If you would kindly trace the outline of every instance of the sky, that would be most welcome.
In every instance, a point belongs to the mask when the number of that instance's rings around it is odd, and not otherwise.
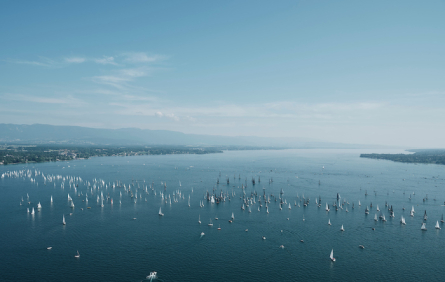
[[[299,1],[72,1],[4,1],[0,1],[0,123],[70,125],[100,128],[135,128],[172,130],[186,133],[231,136],[289,137],[355,144],[371,144],[425,148],[444,148],[445,141],[445,1],[319,1],[315,0]]]

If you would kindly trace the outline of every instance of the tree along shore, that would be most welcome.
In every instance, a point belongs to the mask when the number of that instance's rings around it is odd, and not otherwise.
[[[365,158],[380,159],[389,160],[397,162],[412,163],[435,164],[445,165],[445,149],[418,149],[416,150],[407,150],[410,152],[415,152],[412,154],[361,154],[360,157]]]

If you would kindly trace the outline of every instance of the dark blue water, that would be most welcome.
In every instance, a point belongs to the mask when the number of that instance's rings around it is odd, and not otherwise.
[[[442,266],[445,252],[445,230],[437,230],[433,227],[444,211],[445,192],[444,166],[407,164],[358,158],[368,150],[285,150],[281,151],[238,151],[207,155],[176,155],[97,158],[67,162],[5,166],[0,167],[0,173],[29,171],[31,175],[7,176],[0,180],[1,199],[0,270],[2,281],[141,281],[152,271],[158,271],[160,281],[266,281],[329,280],[333,281],[354,280],[399,280],[411,281],[442,280],[445,274]],[[252,213],[241,209],[241,185],[247,183],[246,194],[256,193],[279,196],[281,188],[287,203],[291,203],[291,210],[286,204],[281,211],[272,197],[268,215],[264,205],[258,212],[258,202],[251,207]],[[205,192],[214,189],[237,195],[219,204],[211,204],[204,199]],[[332,205],[338,192],[348,203],[347,210],[325,212],[325,203]],[[160,192],[165,191],[162,183],[167,183],[165,194],[173,198],[179,190],[184,197],[171,204],[161,201]],[[142,195],[136,202],[124,188],[110,187],[116,180]],[[387,222],[373,221],[377,203],[386,217]],[[95,198],[100,192],[114,200],[113,206],[108,199],[102,208]],[[83,182],[77,181],[79,198],[69,184],[69,177],[81,177]],[[34,215],[27,213],[26,208],[36,208],[39,200],[43,208]],[[425,209],[428,215],[427,231],[420,231]],[[396,218],[390,218],[385,202],[393,206]],[[42,175],[67,177],[45,182]],[[67,197],[68,192],[73,199],[76,208],[71,209]],[[86,182],[97,185],[92,196]],[[307,207],[302,206],[302,195],[311,201]],[[337,261],[333,263],[328,259],[332,248]],[[373,207],[366,217],[364,210],[372,201]],[[322,207],[318,208],[314,199],[321,196]],[[409,216],[409,211],[413,205],[416,212],[413,218]],[[399,223],[401,214],[406,218],[406,226]],[[157,213],[161,206],[165,215],[161,218]],[[235,218],[234,223],[228,223],[233,211]],[[62,225],[62,214],[66,217],[66,226]],[[87,191],[89,195],[89,203],[84,202]],[[256,177],[256,186],[252,185],[251,178]],[[81,258],[74,258],[78,249]],[[213,228],[207,225],[212,218]],[[49,203],[52,194],[55,203]],[[343,223],[345,232],[339,231]],[[228,176],[231,184],[225,184]],[[191,195],[191,207],[187,202]],[[200,214],[202,224],[197,223]],[[27,203],[27,192],[31,203]],[[205,206],[199,207],[203,199]],[[296,200],[300,207],[293,205]],[[219,176],[220,184],[215,184]]]

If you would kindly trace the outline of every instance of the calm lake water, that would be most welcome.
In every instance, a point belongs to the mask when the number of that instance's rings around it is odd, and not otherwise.
[[[204,155],[175,155],[96,158],[67,162],[0,166],[0,189],[1,193],[0,272],[2,281],[142,281],[152,271],[158,271],[158,281],[342,281],[369,280],[428,281],[444,279],[445,231],[435,229],[444,212],[445,191],[444,166],[407,164],[359,158],[360,153],[398,153],[398,150],[281,150],[277,151],[236,151]],[[242,211],[242,185],[247,185],[244,193],[270,196],[267,214],[264,201],[259,211],[258,196],[251,206]],[[213,205],[204,198],[207,191],[212,192],[229,194],[230,200]],[[338,192],[346,204],[338,212],[332,207]],[[373,221],[378,204],[387,221]],[[420,230],[425,210],[428,216],[426,232]],[[281,188],[286,203],[280,211],[279,199]],[[393,206],[395,217],[391,218],[386,203]],[[337,262],[330,262],[329,255],[333,248]],[[105,198],[103,208],[97,198],[102,192]],[[73,198],[74,208],[69,207],[68,194]],[[303,196],[310,201],[308,207],[303,207]],[[142,197],[135,200],[128,191],[129,185],[133,194]],[[402,214],[406,219],[406,225],[399,224]],[[319,196],[322,204],[319,208],[314,202]],[[413,218],[409,215],[413,205],[416,212]],[[331,206],[331,212],[325,212],[326,202]],[[369,215],[365,215],[365,209],[372,204]],[[34,216],[27,212],[27,208],[36,210]],[[167,199],[167,203],[160,198],[162,192]],[[62,225],[62,215],[66,217],[66,225]],[[164,216],[157,215],[161,206]],[[228,223],[233,212],[235,220]],[[37,212],[38,201],[43,207]],[[111,187],[118,182],[122,187]],[[75,258],[78,249],[81,258]],[[207,226],[212,219],[213,227]],[[339,231],[343,224],[345,231]]]

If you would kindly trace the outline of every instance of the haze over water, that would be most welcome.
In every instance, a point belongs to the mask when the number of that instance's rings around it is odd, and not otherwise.
[[[415,281],[439,280],[445,275],[442,265],[445,231],[433,229],[444,211],[442,204],[445,200],[443,166],[407,164],[358,158],[365,150],[281,150],[277,151],[231,151],[220,154],[119,157],[110,157],[64,162],[7,166],[0,167],[0,175],[8,171],[30,170],[36,180],[33,184],[27,176],[0,178],[2,223],[0,269],[4,281],[141,281],[152,271],[157,271],[160,281],[263,281],[330,280],[335,281],[365,279],[370,280],[396,280]],[[246,195],[250,196],[252,192],[278,197],[282,188],[287,204],[281,209],[272,196],[267,215],[264,203],[258,212],[259,203],[251,204],[251,213],[241,209],[242,184],[247,182]],[[34,175],[35,169],[45,175],[83,178],[77,190],[83,196],[76,196],[67,179],[61,189],[62,178],[44,184],[42,175]],[[232,199],[213,205],[204,198],[205,192],[228,192]],[[109,186],[98,189],[85,204],[86,183],[97,179]],[[143,196],[135,202],[123,188],[111,188],[109,184],[118,181],[127,186],[133,182],[132,192],[139,186],[138,194]],[[181,192],[184,198],[170,204],[161,201],[160,194],[164,189],[162,182],[167,184],[165,195]],[[349,211],[332,209],[337,193],[350,204],[345,206]],[[96,199],[100,191],[114,199],[113,206],[108,199],[102,208]],[[388,222],[374,221],[377,204],[386,216]],[[26,211],[27,207],[35,209],[39,201],[43,208],[33,216]],[[426,232],[420,229],[425,209],[428,215]],[[386,201],[394,208],[395,218],[390,218]],[[328,257],[332,248],[337,261],[333,264]],[[76,207],[71,209],[67,198],[69,192]],[[373,207],[366,217],[364,210],[372,201]],[[401,214],[407,219],[405,227],[399,223]],[[301,201],[303,196],[311,202],[304,208]],[[413,205],[416,212],[413,218],[409,216],[409,211]],[[314,202],[319,197],[323,200],[320,209]],[[62,226],[62,213],[66,218],[67,225]],[[325,211],[326,202],[332,207],[330,212]],[[233,211],[235,218],[233,223],[228,223]],[[143,191],[153,182],[153,190]],[[160,206],[165,216],[160,217],[158,213]],[[80,254],[78,260],[74,256],[78,249]],[[252,186],[252,176],[258,181]],[[26,203],[27,192],[31,204]],[[49,203],[52,194],[55,203]],[[119,205],[119,192],[123,194]],[[192,204],[188,207],[188,195]],[[208,226],[210,218],[214,225]],[[231,181],[226,185],[226,176]],[[345,232],[339,231],[342,224]],[[429,200],[423,201],[427,193]],[[220,184],[215,183],[219,176]]]

